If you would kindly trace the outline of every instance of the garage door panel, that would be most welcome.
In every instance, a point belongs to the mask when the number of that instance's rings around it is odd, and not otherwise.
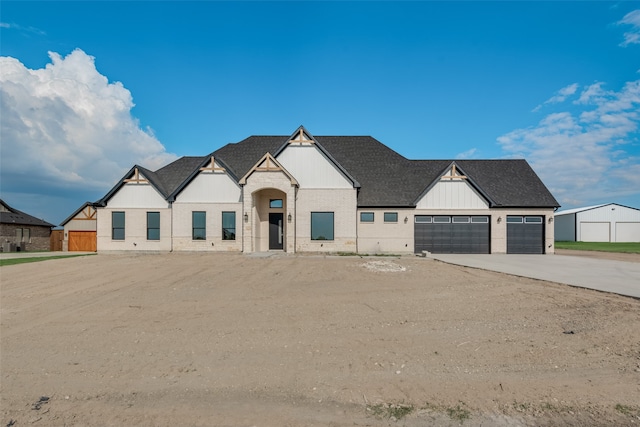
[[[640,222],[617,222],[616,225],[616,242],[640,242]]]
[[[95,231],[69,231],[68,242],[68,251],[76,251],[95,252],[97,249],[97,239]]]
[[[591,242],[610,242],[610,222],[580,222],[580,241]]]
[[[507,254],[544,254],[544,223],[541,217],[529,217],[507,216]],[[537,222],[528,222],[524,219],[536,218]]]

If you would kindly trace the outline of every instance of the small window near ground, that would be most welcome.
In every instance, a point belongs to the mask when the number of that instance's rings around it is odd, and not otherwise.
[[[311,212],[311,240],[334,240],[334,212]]]
[[[160,240],[160,212],[147,212],[147,240]]]
[[[451,221],[451,217],[447,216],[434,216],[433,218],[433,222],[436,223],[450,223]]]
[[[432,216],[420,215],[416,215],[414,220],[416,224],[417,223],[431,223],[432,221]]]
[[[507,223],[523,223],[523,217],[519,216],[507,216]]]
[[[222,240],[236,240],[236,212],[222,212]]]
[[[192,240],[206,240],[206,212],[202,211],[192,211]]]
[[[125,212],[112,212],[112,240],[125,240]]]
[[[372,212],[361,212],[360,215],[360,221],[363,222],[374,222],[374,213]]]
[[[269,205],[270,208],[283,208],[283,200],[281,199],[271,199]]]
[[[384,215],[384,222],[387,223],[393,223],[398,221],[398,216],[397,212],[385,212]]]
[[[525,223],[536,223],[538,224],[543,222],[542,217],[525,217]]]

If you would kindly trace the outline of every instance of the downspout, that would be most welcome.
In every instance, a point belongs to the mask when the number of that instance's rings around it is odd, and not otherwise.
[[[174,218],[172,206],[173,202],[171,200],[169,203],[169,208],[171,213],[170,217],[171,219],[171,223],[170,232],[171,230],[170,239],[170,253],[174,252],[173,251],[174,235]]]
[[[244,204],[245,206],[244,191],[244,185],[241,185],[241,199],[242,203],[241,214],[240,220],[242,225],[241,227],[242,233],[242,238],[241,251],[244,255],[245,251],[245,244],[244,246],[245,238],[245,228],[244,217],[245,209]]]

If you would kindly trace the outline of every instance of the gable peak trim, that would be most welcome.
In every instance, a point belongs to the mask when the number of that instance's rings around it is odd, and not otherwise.
[[[292,185],[298,185],[297,181],[275,158],[272,154],[268,152],[240,179],[239,184],[241,185],[245,185],[247,180],[252,173],[257,172],[281,172],[285,174],[290,180]]]
[[[454,161],[451,166],[440,178],[441,181],[451,180],[449,181],[458,180],[466,180],[468,176],[459,173],[462,172],[457,169],[457,165]],[[447,176],[447,171],[451,173]]]
[[[139,169],[140,168],[136,167],[134,169],[134,173],[132,178],[124,179],[123,182],[127,184],[149,184],[149,180],[140,175]]]
[[[300,126],[290,137],[287,142],[289,144],[296,144],[300,145],[315,144],[316,142],[314,138],[304,127],[305,126]]]
[[[216,166],[216,162],[214,156],[212,156],[214,155],[210,156],[210,162],[205,166],[199,168],[200,173],[201,172],[209,172],[214,173],[219,172],[226,173],[226,169],[223,167]]]

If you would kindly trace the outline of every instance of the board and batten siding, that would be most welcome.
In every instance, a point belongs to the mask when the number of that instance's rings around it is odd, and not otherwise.
[[[489,209],[489,205],[479,193],[465,181],[440,181],[421,198],[416,205],[416,209]]]
[[[201,172],[177,195],[175,203],[201,203],[205,202],[216,203],[232,203],[241,201],[241,190],[239,185],[225,173],[209,173]]]
[[[344,189],[353,188],[352,184],[314,144],[308,145],[289,145],[285,149],[277,158],[278,162],[298,181],[300,188],[342,188]]]
[[[150,184],[125,184],[108,201],[107,207],[114,209],[144,208],[151,209],[160,209],[168,207],[168,203],[162,195]]]

